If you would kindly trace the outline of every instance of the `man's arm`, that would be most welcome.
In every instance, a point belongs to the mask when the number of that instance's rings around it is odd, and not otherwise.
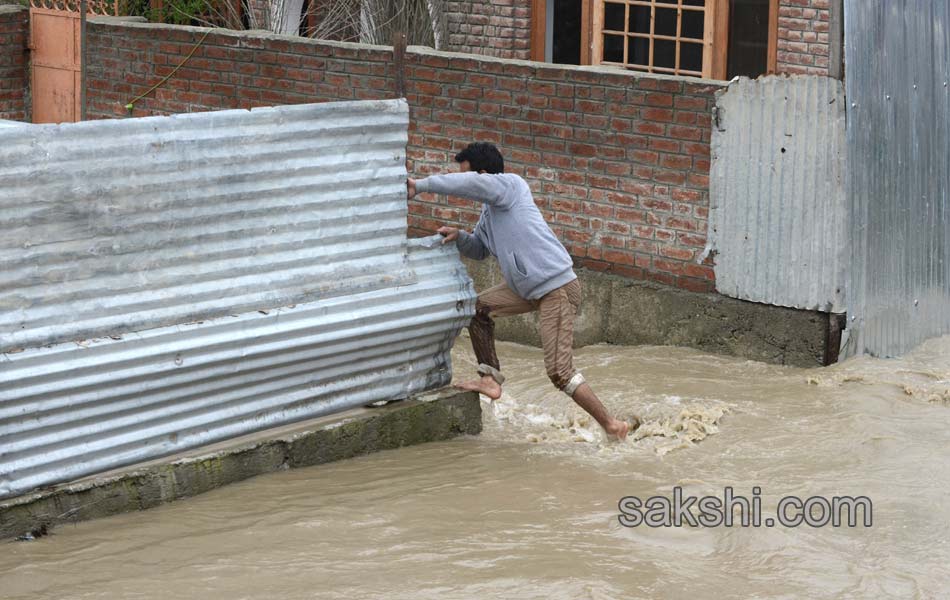
[[[438,229],[438,233],[443,236],[442,244],[444,244],[455,241],[458,249],[461,254],[469,258],[476,260],[482,260],[488,257],[490,252],[477,233],[478,226],[476,226],[476,233],[472,234],[454,227],[444,226]]]
[[[460,230],[458,235],[457,246],[461,254],[469,258],[476,260],[483,260],[489,256],[490,252],[488,248],[481,239],[479,232],[482,223],[480,219],[474,230],[471,234],[464,230]]]
[[[480,218],[472,234],[453,227],[442,227],[437,230],[444,238],[442,244],[454,241],[461,254],[475,260],[483,260],[491,253],[479,234],[482,223]],[[419,180],[407,178],[407,197],[411,200],[420,192],[429,190],[438,191],[421,185],[427,179]],[[447,176],[437,176],[428,178],[428,180],[439,178]]]
[[[462,172],[439,175],[417,180],[411,180],[410,197],[415,193],[429,192],[452,195],[482,202],[495,207],[504,209],[510,207],[511,201],[507,186],[500,176],[470,172]]]

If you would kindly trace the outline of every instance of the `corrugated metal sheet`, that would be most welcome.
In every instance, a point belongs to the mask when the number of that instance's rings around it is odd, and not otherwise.
[[[944,1],[910,0],[899,2],[867,2],[863,0],[847,0],[845,14],[848,103],[849,193],[852,216],[853,264],[849,312],[850,342],[846,353],[867,353],[879,356],[894,356],[906,352],[925,339],[950,332],[950,28],[950,4]]]
[[[319,298],[414,281],[403,260],[406,240],[405,160],[408,108],[402,101],[307,105],[273,108],[3,129],[0,139],[0,265],[0,351],[120,333],[315,300]]]
[[[29,289],[42,309],[59,306],[68,316],[60,322],[54,309],[33,313],[33,303],[21,309],[34,333],[16,338],[28,348],[0,355],[0,497],[251,432],[444,385],[451,380],[449,348],[474,311],[475,291],[453,246],[442,247],[438,237],[407,242],[404,143],[408,119],[404,102],[309,106],[122,121],[130,135],[123,158],[132,165],[144,160],[134,152],[150,150],[146,139],[175,137],[180,153],[196,159],[175,161],[181,171],[174,175],[164,167],[167,195],[158,180],[149,179],[138,186],[124,173],[114,185],[100,163],[101,153],[84,168],[79,165],[80,143],[71,158],[78,209],[69,211],[62,194],[54,197],[55,211],[47,211],[24,194],[25,183],[11,194],[0,187],[4,231],[30,214],[43,214],[24,253],[46,251],[45,260],[24,261],[8,243],[2,250],[16,269],[35,269],[30,285],[49,288],[55,302]],[[139,325],[157,321],[136,303],[106,301],[141,280],[143,303],[173,308],[162,315],[176,323],[149,329]],[[73,336],[77,330],[67,317],[94,313],[97,306],[105,320],[94,328],[104,334],[97,338],[48,344],[48,340]],[[40,143],[56,148],[55,136],[78,140],[99,126],[115,128],[113,121],[42,128]],[[49,268],[59,282],[74,283],[62,270],[82,259],[82,242],[98,267],[86,269],[67,293],[43,282],[42,268]],[[210,276],[206,263],[228,258],[233,276],[259,282],[256,287]],[[211,288],[222,288],[213,301],[192,309],[185,299]],[[190,267],[179,271],[180,280],[152,278],[151,268],[173,269],[177,261]],[[109,227],[89,238],[90,214],[104,214]],[[57,179],[45,166],[32,178],[38,186]],[[260,175],[242,179],[224,155]],[[192,199],[181,187],[179,177],[202,192]],[[235,128],[257,143],[234,144]],[[218,189],[206,184],[193,170],[219,181]],[[213,165],[199,156],[219,147]],[[300,249],[287,268],[284,252]],[[15,294],[16,284],[8,278],[4,293]],[[339,139],[324,129],[344,128]],[[224,139],[219,144],[207,143],[216,133]],[[112,246],[110,235],[124,240]],[[163,211],[180,215],[181,223]]]
[[[782,306],[843,313],[847,273],[847,211],[844,181],[845,143],[845,100],[842,82],[817,75],[734,80],[718,98],[712,139],[711,192],[709,250],[714,250],[717,291],[736,298]]]

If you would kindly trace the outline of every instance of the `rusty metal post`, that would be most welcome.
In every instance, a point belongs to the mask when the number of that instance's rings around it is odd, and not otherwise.
[[[400,98],[405,97],[405,56],[407,45],[407,38],[406,33],[397,31],[393,36],[393,67],[395,83],[395,97]]]
[[[829,54],[829,76],[835,79],[843,80],[845,67],[844,60],[844,4],[843,0],[832,0],[830,4],[830,22],[829,41],[830,45]]]

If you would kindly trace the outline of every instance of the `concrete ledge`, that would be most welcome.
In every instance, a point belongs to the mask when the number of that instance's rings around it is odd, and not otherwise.
[[[378,408],[362,408],[285,427],[261,432],[178,455],[82,479],[0,502],[0,539],[13,538],[34,531],[46,531],[58,525],[145,509],[198,494],[261,474],[330,462],[373,452],[426,442],[448,439],[463,434],[478,434],[481,430],[481,409],[478,394],[446,388]]]
[[[713,293],[697,293],[578,268],[583,290],[582,306],[575,327],[575,347],[601,343],[636,345],[672,345],[690,347],[708,352],[736,356],[770,363],[806,367],[822,366],[837,361],[837,316],[819,312],[798,310],[739,300]],[[537,318],[535,314],[496,319],[497,339],[540,346]],[[478,292],[504,282],[494,260],[476,261],[462,258]]]

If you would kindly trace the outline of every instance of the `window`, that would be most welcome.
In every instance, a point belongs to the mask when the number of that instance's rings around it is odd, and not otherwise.
[[[566,64],[608,64],[645,72],[724,79],[740,75],[752,77],[775,71],[778,22],[778,0],[533,0],[533,16],[532,57],[537,60]]]
[[[609,0],[602,3],[603,9],[595,17],[595,53],[601,64],[611,64],[648,72],[680,75],[711,76],[712,62],[709,52],[713,46],[714,26],[716,3],[710,0],[707,7],[707,0],[681,0],[676,4],[671,0]]]
[[[531,5],[532,24],[531,43],[531,56],[532,60],[562,64],[591,64],[590,32],[592,5],[600,0],[532,0]]]

